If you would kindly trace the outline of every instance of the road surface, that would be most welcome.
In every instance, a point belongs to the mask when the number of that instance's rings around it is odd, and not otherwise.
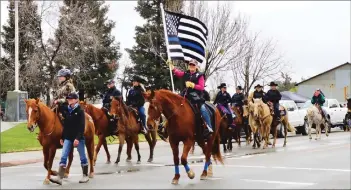
[[[75,158],[69,178],[64,180],[63,186],[59,188],[56,184],[42,185],[46,172],[41,163],[1,168],[1,189],[8,189],[12,188],[21,189],[53,189],[57,188],[70,189],[74,188],[91,189],[125,189],[129,188],[138,189],[227,189],[235,188],[240,189],[258,189],[264,188],[287,189],[304,188],[312,189],[327,188],[350,189],[350,136],[350,132],[333,132],[327,139],[323,133],[322,140],[310,140],[305,136],[294,136],[288,138],[287,148],[282,147],[283,139],[278,139],[276,149],[269,148],[265,150],[259,149],[254,150],[249,146],[244,145],[239,149],[235,143],[232,153],[223,153],[225,160],[225,165],[214,165],[214,176],[204,181],[199,180],[204,164],[200,150],[197,146],[194,155],[190,155],[189,162],[196,175],[192,181],[188,178],[183,167],[180,167],[181,177],[178,185],[170,184],[174,174],[173,160],[170,147],[166,144],[156,145],[154,163],[146,163],[148,156],[148,148],[143,145],[141,150],[142,158],[142,163],[138,165],[136,161],[135,151],[133,149],[133,163],[125,163],[125,146],[123,151],[122,162],[118,165],[105,163],[106,159],[104,151],[100,152],[95,169],[95,176],[86,184],[78,184],[81,174],[79,163],[79,157],[75,150]],[[111,150],[113,161],[116,157],[116,149]],[[58,169],[58,160],[55,160],[54,169]]]

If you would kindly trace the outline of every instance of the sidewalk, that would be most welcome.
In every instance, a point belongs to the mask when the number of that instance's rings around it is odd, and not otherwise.
[[[0,124],[1,132],[3,132],[21,123],[25,123],[23,122],[8,122],[0,121]]]
[[[5,153],[1,154],[1,160],[0,167],[7,167],[21,165],[43,162],[43,155],[42,151],[27,151],[29,152],[25,152]],[[115,144],[111,145],[108,145],[109,151],[110,153],[119,151],[118,150],[119,144]],[[169,146],[169,144],[163,141],[159,140],[158,139],[156,146],[157,147],[163,146],[161,147]],[[143,142],[139,143],[141,151],[143,149],[149,149],[149,146],[147,142]],[[57,149],[55,159],[59,159],[62,149]],[[99,153],[99,156],[105,156],[105,152],[102,146]],[[74,151],[74,155],[78,155],[77,151]],[[124,150],[126,150],[126,143],[124,146]]]

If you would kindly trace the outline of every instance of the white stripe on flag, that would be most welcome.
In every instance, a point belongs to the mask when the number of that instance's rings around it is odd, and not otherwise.
[[[204,60],[204,56],[201,55],[196,52],[193,51],[185,48],[183,48],[183,52],[186,53],[190,54],[202,60]]]
[[[204,50],[205,48],[206,47],[202,41],[197,38],[193,36],[181,33],[178,33],[178,35],[179,37],[195,41],[199,43],[202,47]]]
[[[199,35],[202,39],[203,40],[206,42],[207,41],[204,35],[199,31],[189,27],[180,25],[178,29],[184,30],[195,34]]]
[[[184,57],[184,54],[180,52],[170,52],[170,57]]]
[[[181,25],[181,23],[186,23],[197,26],[198,27],[203,31],[203,33],[207,34],[207,30],[199,23],[192,20],[187,19],[185,18],[181,18],[180,21],[179,25]]]
[[[181,45],[177,44],[170,44],[169,47],[169,49],[182,49]]]

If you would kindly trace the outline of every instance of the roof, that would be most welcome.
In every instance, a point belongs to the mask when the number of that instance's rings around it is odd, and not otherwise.
[[[340,65],[326,71],[314,76],[300,82],[295,85],[296,86],[298,86],[300,84],[315,78],[329,72],[344,66],[347,65],[351,65],[351,63],[347,62],[345,63]]]

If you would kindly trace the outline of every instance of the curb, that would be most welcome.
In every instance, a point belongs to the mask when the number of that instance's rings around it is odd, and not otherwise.
[[[15,161],[5,162],[1,162],[0,165],[1,168],[5,167],[9,167],[23,165],[36,163],[41,162],[43,162],[43,159],[32,159],[28,160],[21,160]]]

